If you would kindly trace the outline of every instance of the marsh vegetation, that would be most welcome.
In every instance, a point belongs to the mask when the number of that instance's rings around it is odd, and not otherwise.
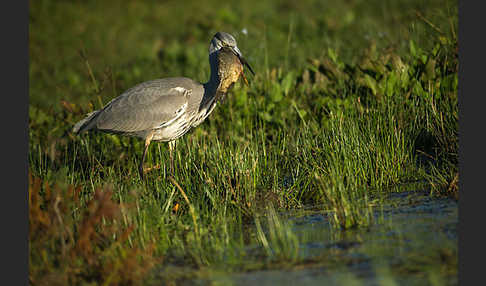
[[[325,251],[310,258],[306,251],[310,236],[302,236],[296,223],[302,215],[322,217],[322,234],[309,234],[332,243],[357,242],[375,250],[368,261],[384,285],[403,282],[396,277],[410,276],[418,284],[457,283],[457,236],[437,241],[417,236],[416,243],[403,247],[410,237],[381,245],[371,243],[363,233],[383,231],[378,226],[393,228],[393,221],[386,220],[392,194],[424,190],[428,195],[458,201],[458,76],[457,3],[453,1],[227,1],[223,3],[215,1],[30,1],[29,16],[29,277],[31,285],[146,284],[191,284],[195,281],[212,281],[228,275],[285,269],[308,269],[324,265],[332,278],[334,265],[359,266],[362,260],[339,247],[323,247]],[[185,76],[203,82],[209,77],[208,40],[219,30],[235,35],[238,45],[257,74],[248,76],[249,87],[238,82],[205,122],[176,142],[174,180],[168,180],[168,147],[166,143],[152,144],[144,164],[153,168],[141,182],[136,169],[144,143],[138,139],[98,133],[75,137],[70,131],[75,122],[134,85],[147,80],[172,76]],[[396,262],[382,258],[401,254]],[[345,277],[349,270],[335,274]],[[359,274],[352,281],[360,283]]]

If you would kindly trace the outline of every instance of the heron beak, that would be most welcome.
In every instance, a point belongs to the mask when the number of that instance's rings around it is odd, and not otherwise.
[[[249,69],[252,74],[252,75],[256,75],[255,74],[253,70],[249,64],[246,60],[242,55],[241,51],[235,46],[236,47],[232,47],[232,50],[238,57],[243,66],[245,66]],[[246,78],[245,79],[246,81]]]

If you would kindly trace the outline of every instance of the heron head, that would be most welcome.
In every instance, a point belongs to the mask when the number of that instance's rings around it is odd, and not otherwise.
[[[217,32],[213,37],[210,43],[209,50],[210,55],[220,50],[221,48],[226,47],[230,49],[236,55],[240,61],[242,65],[247,67],[254,76],[254,71],[242,55],[242,54],[237,45],[235,38],[230,34],[225,32]]]

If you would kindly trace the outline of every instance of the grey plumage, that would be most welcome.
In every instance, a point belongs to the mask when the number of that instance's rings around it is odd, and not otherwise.
[[[78,133],[86,131],[92,128],[93,128],[93,124],[97,123],[93,119],[100,111],[101,110],[97,110],[87,114],[85,118],[80,121],[76,123],[72,130],[74,133]]]
[[[77,133],[95,129],[115,133],[121,133],[128,135],[144,138],[143,132],[147,130],[159,129],[169,122],[177,117],[183,111],[188,108],[193,110],[200,101],[204,93],[202,85],[188,78],[165,78],[144,82],[129,89],[119,96],[111,101],[101,110],[90,113],[86,119],[75,125],[73,131]],[[166,140],[160,141],[169,141],[172,137],[168,136]]]
[[[229,33],[219,32],[211,40],[209,48],[209,58],[211,69],[211,76],[207,83],[202,84],[188,78],[180,77],[157,79],[141,83],[129,89],[105,105],[103,109],[94,111],[90,113],[73,127],[72,132],[77,133],[93,130],[138,137],[145,140],[145,147],[139,167],[139,174],[143,179],[143,163],[150,141],[173,141],[180,137],[192,128],[200,124],[212,111],[217,103],[232,85],[242,74],[244,65],[251,69],[242,56],[236,45],[236,41]],[[171,171],[172,169],[172,147],[171,149]]]

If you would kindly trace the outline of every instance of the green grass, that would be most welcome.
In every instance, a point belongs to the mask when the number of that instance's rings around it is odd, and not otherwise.
[[[279,210],[300,208],[306,205],[318,205],[330,212],[332,226],[337,230],[373,225],[372,212],[382,195],[410,182],[421,182],[434,193],[458,197],[457,132],[458,119],[457,94],[457,4],[452,1],[355,1],[250,1],[210,2],[104,1],[30,1],[29,65],[29,168],[31,175],[52,188],[79,188],[79,200],[74,206],[65,197],[66,209],[61,214],[74,223],[68,225],[74,237],[83,232],[78,224],[98,188],[113,189],[112,199],[124,215],[112,219],[119,229],[100,242],[93,242],[96,251],[80,262],[70,262],[64,269],[58,268],[68,257],[62,253],[60,237],[31,238],[30,277],[32,284],[55,281],[58,273],[59,281],[109,281],[116,270],[101,272],[89,259],[111,259],[132,263],[124,251],[136,248],[138,256],[159,261],[158,267],[184,264],[188,267],[217,269],[223,265],[229,270],[257,269],[273,263],[299,264],[295,251],[296,239],[289,226],[278,214]],[[238,83],[204,123],[177,141],[175,160],[177,186],[167,178],[168,146],[163,143],[151,145],[145,166],[154,166],[145,183],[138,180],[137,167],[144,145],[140,140],[104,134],[72,135],[71,127],[88,112],[99,108],[128,88],[142,81],[171,76],[185,76],[203,82],[209,77],[207,50],[210,38],[219,29],[236,35],[239,47],[256,72],[248,87]],[[257,256],[249,257],[242,249],[251,242],[261,246]],[[168,276],[176,282],[193,274],[175,272]],[[29,191],[45,197],[47,187],[32,187]],[[97,231],[102,231],[110,221],[93,221]],[[247,229],[257,225],[257,237],[249,236]],[[127,240],[119,240],[119,233],[129,229]],[[41,200],[40,210],[50,209],[48,201]],[[53,246],[41,252],[43,243]],[[133,277],[121,277],[131,282]]]

